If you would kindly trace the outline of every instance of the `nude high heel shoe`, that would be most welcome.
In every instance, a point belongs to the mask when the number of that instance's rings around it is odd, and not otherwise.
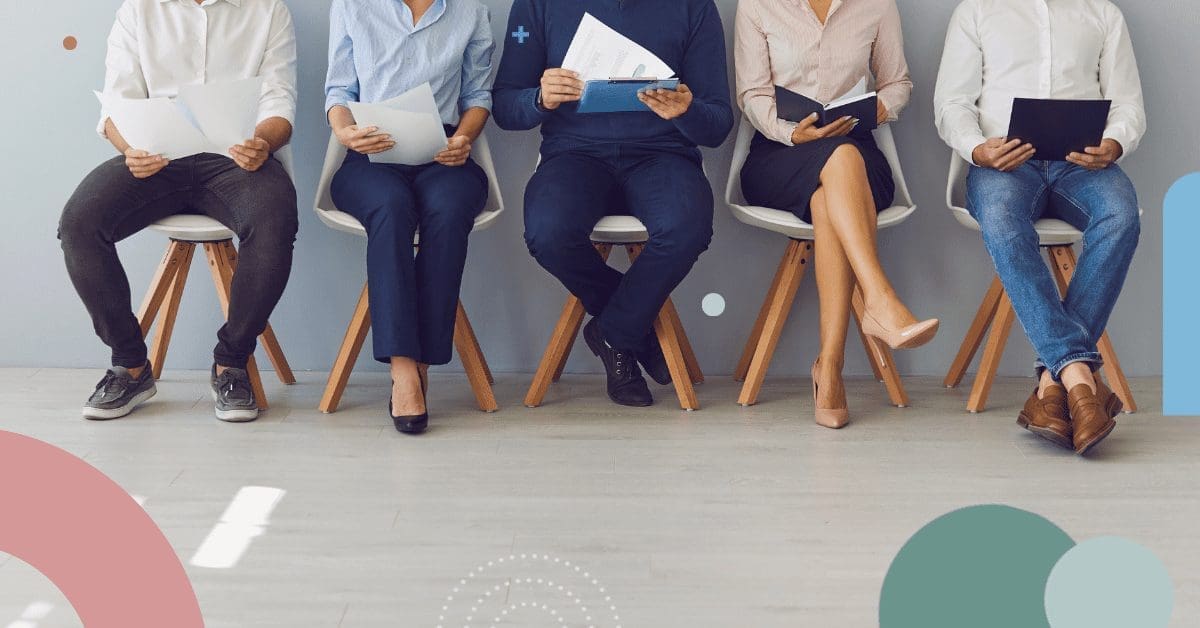
[[[813,364],[811,373],[813,382],[813,395],[815,414],[815,420],[818,425],[832,429],[840,429],[846,426],[849,422],[849,418],[848,409],[844,407],[831,409],[821,408],[818,404],[818,393],[819,387],[817,379],[817,373],[819,360]]]
[[[862,317],[862,332],[885,343],[893,350],[910,349],[918,347],[928,343],[936,336],[940,323],[939,319],[928,319],[898,330],[887,329],[867,310]]]

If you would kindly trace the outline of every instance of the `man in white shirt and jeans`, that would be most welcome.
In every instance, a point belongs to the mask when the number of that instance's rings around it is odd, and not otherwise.
[[[105,92],[109,97],[140,98],[176,97],[181,86],[262,77],[264,81],[255,134],[223,155],[205,153],[171,161],[129,145],[105,112],[98,130],[122,154],[91,171],[65,206],[58,231],[69,275],[92,319],[97,336],[111,348],[113,365],[83,408],[84,417],[97,420],[121,418],[156,393],[141,327],[132,311],[130,288],[114,244],[159,220],[181,212],[212,216],[237,234],[240,241],[239,267],[233,282],[228,321],[219,332],[211,380],[219,420],[242,422],[257,419],[257,404],[245,368],[288,281],[298,225],[296,191],[285,169],[272,155],[290,141],[296,108],[296,40],[291,16],[282,0],[126,0],[119,10],[108,41]]]
[[[1137,63],[1123,15],[1109,0],[965,0],[951,19],[935,95],[936,122],[942,139],[972,165],[968,178],[968,209],[981,226],[983,238],[1015,310],[1038,355],[1039,386],[1026,404],[1019,422],[1033,432],[1083,454],[1110,434],[1122,403],[1094,374],[1102,362],[1097,346],[1122,287],[1139,238],[1140,222],[1135,188],[1116,162],[1136,149],[1147,128]],[[1005,138],[1014,97],[1053,99],[1111,99],[1113,104],[1101,144],[1057,161],[1032,160],[1036,147]],[[1065,300],[1041,256],[1034,221],[1044,217],[1060,218],[1083,230],[1085,246]]]

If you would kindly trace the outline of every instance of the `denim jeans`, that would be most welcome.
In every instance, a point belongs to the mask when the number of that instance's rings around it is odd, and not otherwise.
[[[984,242],[1019,319],[1038,356],[1038,371],[1046,367],[1057,380],[1062,370],[1071,363],[1087,362],[1095,369],[1103,363],[1096,347],[1122,288],[1140,236],[1140,219],[1136,192],[1130,180],[1117,164],[1100,171],[1090,171],[1067,162],[1030,161],[1009,174],[973,166],[969,174],[967,190],[968,210],[982,228]],[[1033,223],[1042,218],[1058,218],[1083,231],[1083,249],[1065,299],[1061,297],[1055,281],[1042,256]]]
[[[130,287],[115,244],[168,216],[185,212],[213,217],[238,235],[240,245],[238,269],[233,278],[228,321],[219,331],[213,360],[221,366],[245,368],[288,281],[298,225],[296,191],[282,164],[272,157],[254,174],[242,169],[226,156],[202,154],[172,161],[162,171],[147,179],[134,179],[121,156],[101,164],[86,177],[65,206],[58,231],[70,278],[90,315],[97,335],[111,349],[113,365],[136,369],[147,362],[147,349],[137,317],[132,313]]]

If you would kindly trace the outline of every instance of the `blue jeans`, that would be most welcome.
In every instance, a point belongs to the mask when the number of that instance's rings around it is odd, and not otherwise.
[[[1090,171],[1067,162],[1031,161],[1010,173],[974,167],[969,172],[967,190],[968,210],[982,228],[984,242],[1019,319],[1038,356],[1037,370],[1048,369],[1057,381],[1064,367],[1077,362],[1088,362],[1094,370],[1103,364],[1097,346],[1122,287],[1140,236],[1139,206],[1133,184],[1116,164],[1102,171]],[[1083,249],[1065,299],[1060,296],[1057,285],[1041,254],[1034,222],[1042,218],[1058,218],[1083,231]]]

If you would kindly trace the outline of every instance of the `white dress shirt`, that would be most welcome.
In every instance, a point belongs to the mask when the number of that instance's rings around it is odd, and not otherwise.
[[[258,122],[277,116],[294,124],[296,107],[296,38],[290,12],[281,0],[205,0],[200,5],[194,0],[124,0],[108,40],[106,63],[105,93],[127,98],[175,97],[183,85],[233,81],[261,76],[265,80],[259,105]],[[103,111],[98,130],[104,137],[104,123],[109,115]]]
[[[1067,99],[1112,99],[1113,105],[1104,136],[1120,143],[1126,156],[1135,151],[1147,128],[1139,73],[1129,33],[1122,12],[1108,0],[964,0],[951,19],[935,93],[936,124],[943,140],[971,163],[973,150],[988,138],[1007,136],[1014,98]]]

